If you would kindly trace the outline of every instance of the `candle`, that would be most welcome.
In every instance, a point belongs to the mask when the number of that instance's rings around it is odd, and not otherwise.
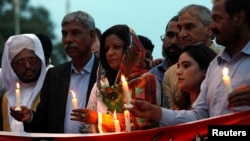
[[[226,66],[223,70],[223,79],[224,83],[227,93],[231,93],[232,91],[230,80],[230,77],[228,75],[229,70],[228,69]]]
[[[127,110],[125,110],[124,113],[125,123],[126,131],[129,132],[131,131],[130,116],[130,112]]]
[[[71,89],[72,97],[72,107],[73,109],[77,109],[78,105],[77,107],[77,99],[74,91],[72,90]]]
[[[122,84],[123,94],[124,94],[126,98],[126,102],[125,107],[128,108],[132,108],[133,106],[130,102],[130,95],[128,85],[126,80],[125,79],[124,75],[121,75]]]
[[[20,85],[17,81],[16,86],[16,91],[15,89],[16,97],[16,105],[15,110],[17,111],[21,111],[20,104]]]
[[[114,112],[114,120],[115,128],[115,132],[121,132],[119,120],[117,118],[116,113],[116,109]]]

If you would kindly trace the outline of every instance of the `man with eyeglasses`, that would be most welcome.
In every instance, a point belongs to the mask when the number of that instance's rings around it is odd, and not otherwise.
[[[20,105],[24,105],[34,110],[40,100],[39,96],[46,73],[46,69],[45,58],[42,45],[38,37],[34,34],[22,34],[18,35],[10,36],[8,40],[6,41],[4,51],[3,50],[1,76],[3,84],[5,88],[5,92],[1,99],[1,105],[3,105],[0,112],[2,120],[2,124],[3,126],[1,130],[5,131],[18,132],[24,132],[23,123],[16,120],[10,116],[9,112],[10,107],[16,105],[16,91],[17,87],[16,85],[20,84]]]
[[[25,106],[22,106],[22,111],[18,112],[14,110],[15,106],[11,107],[11,116],[24,124],[24,130],[27,132],[52,133],[80,133],[79,129],[85,124],[71,120],[72,109],[79,107],[85,107],[87,104],[91,90],[96,80],[96,73],[99,63],[99,59],[91,52],[91,46],[94,42],[96,38],[95,23],[93,17],[85,11],[75,11],[65,15],[62,20],[61,25],[62,41],[63,47],[66,53],[71,59],[71,60],[62,64],[49,69],[46,75],[41,91],[41,99],[35,111]],[[77,99],[77,102],[73,104],[72,97]]]
[[[214,44],[212,40],[213,38],[212,31],[211,31],[209,26],[211,21],[211,11],[207,8],[204,6],[191,4],[181,9],[178,14],[178,21],[177,25],[179,30],[178,39],[179,44],[181,48],[182,48],[188,45],[194,44],[203,43],[208,47],[215,51],[217,54],[221,52],[223,48]],[[174,109],[184,109],[189,108],[185,106],[188,101],[189,94],[184,93],[179,90],[177,83],[177,79],[176,75],[177,65],[173,65],[165,72],[163,80],[163,89],[168,98],[169,108]]]
[[[178,60],[180,53],[181,50],[178,44],[178,34],[179,30],[177,26],[178,17],[176,16],[174,16],[169,22],[166,27],[165,34],[161,36],[160,35],[162,42],[163,42],[162,47],[163,56],[165,57],[164,61],[150,69],[149,72],[150,72],[156,75],[159,79],[161,83],[162,83],[165,71],[172,65],[176,63]]]

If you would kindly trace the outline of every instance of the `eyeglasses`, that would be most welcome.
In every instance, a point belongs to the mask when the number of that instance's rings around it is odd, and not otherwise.
[[[171,39],[175,37],[175,36],[178,37],[178,32],[168,32],[165,34],[160,36],[160,38],[163,42],[165,38],[166,37],[167,37]]]
[[[39,61],[38,57],[27,57],[29,58],[24,58],[16,60],[13,60],[12,63],[16,64],[14,65],[22,66],[26,65],[27,61],[30,65],[34,65],[35,64]]]
[[[164,34],[160,36],[161,41],[164,41],[165,37],[165,34]]]

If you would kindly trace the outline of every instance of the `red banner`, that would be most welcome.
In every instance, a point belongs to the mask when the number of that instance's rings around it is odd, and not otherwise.
[[[127,133],[118,133],[96,134],[60,134],[28,133],[18,133],[4,132],[0,132],[0,141],[32,141],[45,139],[42,141],[101,141],[105,140],[110,141],[116,140],[123,141],[134,141],[138,140],[143,141],[170,141],[168,140],[174,141],[197,140],[201,141],[203,140],[207,140],[208,130],[208,125],[250,125],[250,111],[244,111],[246,112],[241,112],[208,119],[196,121],[178,125],[158,128],[140,131],[135,131]]]

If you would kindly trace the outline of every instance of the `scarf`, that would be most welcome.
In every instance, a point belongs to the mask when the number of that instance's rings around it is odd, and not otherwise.
[[[10,107],[15,105],[15,101],[16,99],[15,95],[16,83],[18,82],[20,83],[21,97],[22,102],[21,104],[26,106],[30,109],[34,100],[39,93],[42,87],[46,72],[46,68],[44,55],[43,50],[41,43],[37,37],[33,34],[20,34],[22,35],[18,35],[10,36],[7,41],[6,41],[2,59],[2,68],[1,77],[6,91],[8,102],[8,108],[9,120],[11,128],[11,131],[16,132],[23,132],[23,126],[22,122],[17,121],[11,116],[9,111]],[[26,83],[26,84],[21,82],[13,70],[11,66],[11,62],[15,55],[17,55],[22,49],[29,49],[34,50],[35,54],[41,59],[41,72],[39,77],[36,83]],[[26,43],[30,43],[34,45],[33,47]]]

